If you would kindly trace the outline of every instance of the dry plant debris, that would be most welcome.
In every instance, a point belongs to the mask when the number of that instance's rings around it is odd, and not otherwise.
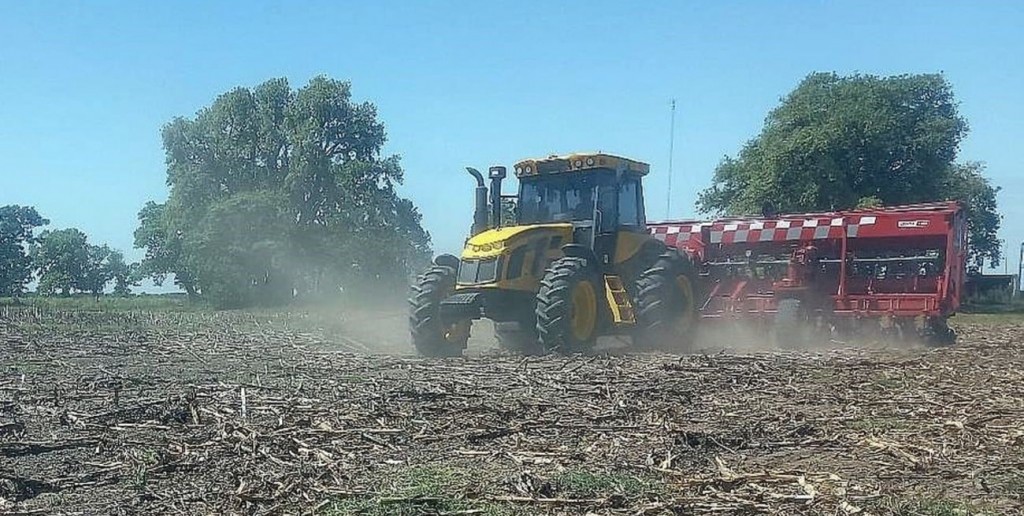
[[[1024,320],[993,318],[959,324],[960,344],[952,348],[891,350],[846,348],[814,352],[715,353],[679,356],[660,354],[524,357],[484,350],[464,359],[429,360],[406,356],[368,354],[375,344],[312,329],[283,314],[38,312],[5,310],[0,328],[0,514],[476,514],[499,515],[526,514],[1009,514],[1024,511],[1024,352]]]

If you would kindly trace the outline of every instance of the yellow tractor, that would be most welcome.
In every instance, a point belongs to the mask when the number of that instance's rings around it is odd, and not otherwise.
[[[696,323],[697,275],[689,258],[650,236],[646,229],[642,180],[649,171],[649,164],[603,153],[582,153],[524,160],[514,165],[519,184],[518,196],[502,196],[501,187],[507,168],[499,166],[489,168],[490,189],[479,171],[467,168],[477,181],[474,224],[461,256],[441,255],[413,284],[410,300],[410,329],[415,349],[423,356],[460,356],[465,348],[474,319],[491,318],[501,347],[527,354],[552,352],[569,353],[590,351],[599,335],[629,335],[638,348],[688,343]],[[514,220],[502,220],[507,205],[514,204]]]

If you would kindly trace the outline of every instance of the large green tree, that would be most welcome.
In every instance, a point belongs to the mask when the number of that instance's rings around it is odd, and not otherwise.
[[[19,296],[32,278],[32,262],[28,254],[28,248],[36,241],[34,230],[49,223],[33,207],[13,205],[0,206],[0,296]]]
[[[161,285],[169,274],[173,276],[175,284],[184,290],[192,300],[196,297],[198,289],[194,268],[184,250],[184,235],[177,228],[185,225],[179,213],[184,210],[176,209],[169,209],[165,203],[148,202],[139,213],[139,226],[134,233],[134,247],[145,249],[145,256],[135,272],[138,277],[150,277],[157,285]]]
[[[952,88],[942,75],[932,74],[881,77],[869,75],[840,76],[833,73],[814,73],[805,78],[768,116],[760,134],[745,144],[737,157],[725,157],[716,168],[711,187],[699,194],[698,207],[706,213],[757,214],[768,207],[779,212],[834,210],[881,204],[895,204],[956,199],[965,204],[971,223],[970,243],[972,263],[977,267],[986,259],[997,265],[1001,255],[996,235],[1000,220],[995,203],[997,189],[982,174],[982,165],[956,163],[957,150],[969,127],[959,114]]]
[[[60,294],[67,296],[89,283],[87,275],[91,270],[90,251],[86,234],[77,229],[70,228],[53,231],[45,231],[40,235],[38,244],[32,248],[33,263],[39,277],[38,292],[44,295]]]
[[[992,266],[998,265],[1002,259],[1000,241],[998,237],[998,230],[1000,226],[1001,216],[998,211],[996,196],[1000,187],[994,187],[984,175],[984,165],[978,162],[954,163],[946,173],[941,198],[959,200],[963,202],[968,220],[968,238],[972,269],[980,270],[987,258]]]
[[[349,83],[318,76],[296,91],[283,79],[273,79],[253,88],[236,88],[222,95],[192,118],[175,118],[162,130],[170,195],[165,204],[149,203],[142,211],[134,243],[147,251],[140,270],[159,282],[169,275],[192,296],[202,295],[218,306],[226,307],[285,302],[296,295],[323,295],[359,284],[395,286],[405,280],[408,270],[429,255],[429,235],[422,229],[417,209],[395,191],[404,176],[397,157],[382,155],[386,134],[372,104],[352,102]]]
[[[138,285],[138,276],[135,271],[136,267],[136,263],[127,263],[122,252],[115,249],[108,249],[107,255],[101,263],[104,276],[115,283],[112,290],[114,295],[123,296],[131,294],[131,287]]]
[[[106,246],[89,244],[86,234],[74,227],[62,230],[45,231],[40,235],[36,244],[32,247],[31,254],[33,264],[39,279],[38,292],[43,295],[61,294],[66,296],[76,292],[89,293],[95,296],[101,295],[112,281],[116,282],[114,290],[116,294],[127,294],[132,283],[129,279],[130,267],[124,261],[122,253]]]

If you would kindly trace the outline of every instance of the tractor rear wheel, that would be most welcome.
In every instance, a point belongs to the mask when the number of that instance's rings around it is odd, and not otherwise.
[[[598,333],[600,321],[600,306],[598,301],[601,290],[598,277],[588,265],[585,259],[577,257],[564,257],[552,262],[541,281],[541,286],[536,298],[536,327],[538,340],[545,350],[566,353],[589,351],[595,343]]]
[[[419,277],[411,288],[409,325],[414,347],[420,355],[431,357],[450,357],[461,356],[469,338],[471,321],[467,320],[450,323],[443,322],[440,313],[441,302],[455,290],[456,273],[450,267],[435,265]]]
[[[653,349],[660,348],[677,351],[689,350],[693,343],[699,318],[696,291],[698,283],[696,270],[689,258],[671,250],[661,255],[652,267],[643,272],[636,281],[634,291],[634,301],[636,324],[634,344],[641,349]]]

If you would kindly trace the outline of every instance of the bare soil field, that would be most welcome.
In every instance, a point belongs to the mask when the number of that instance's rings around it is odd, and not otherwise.
[[[425,360],[408,355],[402,315],[349,317],[325,325],[322,318],[295,314],[45,311],[25,309],[0,312],[0,514],[363,514],[374,515],[453,514],[512,515],[555,514],[636,515],[683,514],[1016,514],[1024,511],[1024,320],[1011,317],[960,317],[958,346],[939,349],[842,348],[819,351],[732,351],[687,355],[647,354],[523,357],[499,353],[485,336],[473,342],[467,359]]]

